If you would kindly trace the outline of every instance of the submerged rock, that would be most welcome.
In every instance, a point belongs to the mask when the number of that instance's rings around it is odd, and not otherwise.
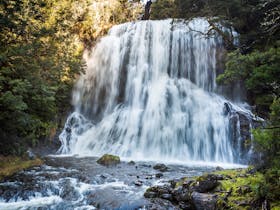
[[[120,163],[120,158],[117,156],[115,156],[110,154],[106,154],[104,155],[100,158],[97,161],[98,164],[105,165],[105,166],[116,165]]]
[[[168,170],[168,167],[164,164],[156,164],[153,168],[156,170],[158,170],[162,172],[164,172]]]

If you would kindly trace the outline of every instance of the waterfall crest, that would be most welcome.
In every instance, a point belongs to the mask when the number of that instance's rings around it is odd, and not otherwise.
[[[232,138],[230,127],[230,118],[224,111],[227,100],[215,93],[216,87],[216,75],[217,55],[223,51],[222,39],[218,36],[209,37],[205,36],[210,26],[205,19],[200,18],[187,22],[177,20],[147,21],[142,21],[114,26],[106,37],[102,38],[87,59],[87,68],[84,75],[80,78],[73,93],[73,103],[75,107],[75,111],[68,119],[60,138],[62,145],[60,149],[60,153],[98,156],[106,153],[110,153],[136,160],[152,159],[150,160],[207,161],[235,163],[240,162],[238,149],[234,147],[236,139]],[[249,112],[239,107],[238,109]]]

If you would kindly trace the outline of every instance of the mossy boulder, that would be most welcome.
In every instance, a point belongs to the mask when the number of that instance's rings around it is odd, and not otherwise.
[[[104,155],[96,161],[98,162],[96,163],[107,166],[116,165],[120,163],[120,158],[117,156],[109,154],[106,154]]]

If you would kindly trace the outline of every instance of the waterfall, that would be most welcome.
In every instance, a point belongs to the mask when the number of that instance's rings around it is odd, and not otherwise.
[[[225,103],[229,103],[226,99],[215,93],[217,86],[215,82],[216,74],[217,54],[223,51],[222,37],[217,36],[206,36],[210,26],[204,18],[198,18],[188,22],[179,20],[143,21],[122,24],[113,27],[107,36],[102,38],[87,57],[87,68],[77,83],[73,95],[73,103],[76,111],[69,117],[60,138],[62,145],[59,152],[66,154],[72,154],[98,156],[106,153],[110,153],[136,160],[187,161],[204,161],[234,163],[240,162],[239,154],[240,144],[236,149],[230,129],[230,118],[224,111]]]

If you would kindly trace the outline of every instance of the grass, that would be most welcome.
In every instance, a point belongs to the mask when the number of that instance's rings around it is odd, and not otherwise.
[[[25,157],[10,156],[4,157],[5,156],[0,156],[0,181],[4,179],[4,178],[12,175],[22,170],[27,169],[34,166],[38,166],[42,164],[43,164],[43,161],[41,159],[37,158],[33,160],[31,160]]]

